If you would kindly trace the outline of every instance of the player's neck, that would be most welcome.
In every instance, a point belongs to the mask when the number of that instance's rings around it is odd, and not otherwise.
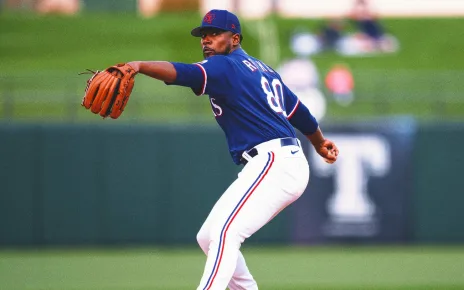
[[[230,50],[229,54],[239,49],[241,49],[241,45],[240,44],[236,46],[232,46],[231,50]]]

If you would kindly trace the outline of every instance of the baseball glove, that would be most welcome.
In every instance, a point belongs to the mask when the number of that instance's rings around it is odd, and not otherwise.
[[[118,118],[123,111],[128,101],[134,85],[135,80],[134,78],[137,73],[130,65],[123,63],[108,68],[103,71],[90,72],[94,74],[87,82],[87,84],[82,102],[82,106],[105,118],[109,116],[114,119]]]

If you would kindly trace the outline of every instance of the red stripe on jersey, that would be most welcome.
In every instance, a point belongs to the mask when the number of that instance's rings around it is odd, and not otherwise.
[[[300,102],[299,98],[295,106],[291,112],[287,117],[287,119],[290,119],[296,111],[300,103]]]
[[[204,80],[201,91],[199,94],[196,94],[199,96],[204,94],[205,92],[206,87],[207,83],[207,76],[206,71],[203,66],[200,66],[202,65],[196,63],[195,65],[197,65],[202,71],[204,78]]]

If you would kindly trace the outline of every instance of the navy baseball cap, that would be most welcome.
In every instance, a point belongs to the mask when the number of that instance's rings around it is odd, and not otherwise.
[[[232,31],[230,32],[241,34],[241,28],[240,23],[238,17],[234,14],[226,10],[217,10],[215,9],[208,12],[204,17],[202,21],[201,26],[195,28],[191,31],[191,35],[197,37],[202,37],[202,28],[216,28],[227,31]]]

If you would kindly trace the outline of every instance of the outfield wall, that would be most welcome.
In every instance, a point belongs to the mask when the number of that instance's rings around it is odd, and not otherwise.
[[[180,244],[194,244],[196,233],[216,200],[234,179],[240,168],[231,162],[222,132],[216,127],[129,125],[94,125],[10,124],[2,123],[0,127],[1,148],[0,239],[0,246],[45,245]],[[390,121],[333,125],[324,126],[327,136],[339,142],[341,157],[334,167],[326,165],[313,155],[308,142],[303,146],[311,165],[311,180],[306,194],[250,239],[250,243],[392,243],[447,243],[464,242],[463,182],[460,169],[464,160],[464,155],[458,146],[464,142],[464,124],[419,125],[408,119]]]

